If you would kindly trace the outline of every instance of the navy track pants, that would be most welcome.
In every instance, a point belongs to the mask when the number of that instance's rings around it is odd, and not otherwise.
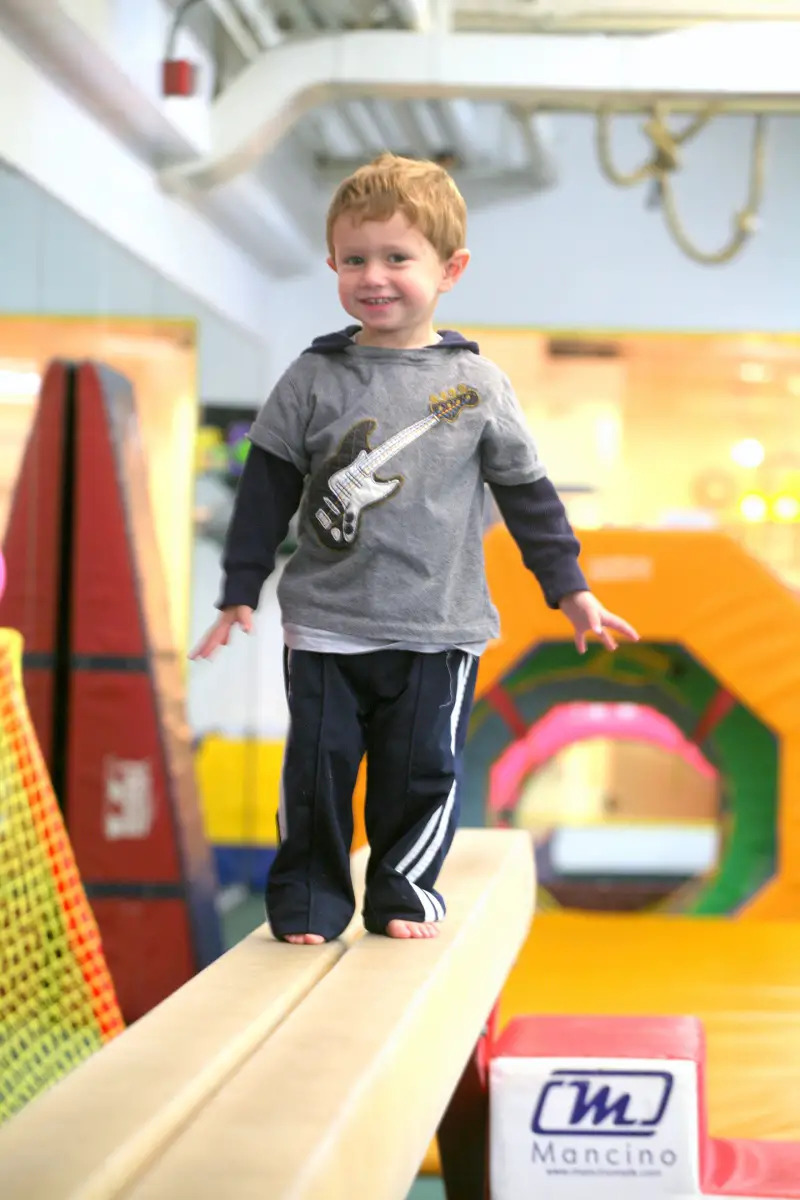
[[[368,931],[382,933],[390,920],[435,921],[445,917],[445,902],[434,886],[458,823],[460,768],[478,666],[478,659],[458,649],[432,654],[395,650],[349,655],[292,650],[285,653],[285,681],[291,721],[284,758],[278,825],[279,847],[267,880],[267,913],[275,936],[312,932],[330,940],[343,933],[356,908],[349,864],[353,830],[352,797],[361,758],[367,756],[366,830],[370,846],[363,917]]]

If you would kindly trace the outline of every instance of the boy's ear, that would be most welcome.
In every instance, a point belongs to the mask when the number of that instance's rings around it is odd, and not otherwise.
[[[337,272],[337,269],[335,261],[332,256],[329,255],[326,260],[327,265],[335,272]]]
[[[439,291],[449,291],[462,276],[470,260],[470,251],[464,248],[456,251],[443,265],[444,275]]]

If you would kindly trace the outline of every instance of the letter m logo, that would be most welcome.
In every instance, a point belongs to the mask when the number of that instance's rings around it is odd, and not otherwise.
[[[673,1086],[673,1077],[669,1072],[633,1070],[592,1070],[562,1069],[551,1072],[539,1095],[531,1125],[533,1132],[544,1135],[651,1137],[665,1115]]]
[[[590,1080],[571,1080],[568,1085],[576,1090],[570,1122],[574,1126],[579,1126],[588,1118],[595,1127],[608,1123],[620,1129],[637,1126],[637,1120],[626,1116],[632,1099],[629,1092],[620,1092],[613,1100],[610,1085],[604,1084],[592,1093]]]

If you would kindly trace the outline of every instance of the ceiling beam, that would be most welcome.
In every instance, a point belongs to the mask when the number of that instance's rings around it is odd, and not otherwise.
[[[713,25],[648,37],[587,37],[487,34],[421,34],[399,31],[362,31],[284,43],[252,64],[216,99],[212,112],[212,153],[167,169],[164,175],[166,186],[178,180],[204,190],[251,168],[310,109],[322,103],[364,98],[411,99],[461,97],[541,108],[591,110],[604,103],[640,112],[659,98],[686,109],[717,102],[732,110],[800,111],[800,24]]]
[[[103,47],[57,5],[32,4],[29,0],[0,0],[0,30],[39,68],[45,77],[77,102],[84,111],[132,152],[158,185],[159,177],[152,164],[179,158],[190,158],[200,153],[199,145],[172,119],[170,105],[146,93],[144,87],[125,70],[110,48]],[[302,273],[313,260],[310,244],[289,213],[271,198],[238,180],[234,188],[213,196],[177,180],[171,189],[231,240],[280,277]],[[148,15],[143,0],[139,0],[143,17]]]
[[[586,31],[649,31],[673,29],[714,21],[737,21],[792,20],[800,17],[800,0],[538,0],[534,6],[524,0],[455,0],[452,7],[456,29],[531,32],[542,29],[549,32]]]
[[[229,0],[206,0],[207,4],[240,52],[246,60],[251,61],[259,54],[260,47],[245,23],[237,7]]]
[[[272,14],[265,9],[258,0],[235,0],[237,7],[242,13],[253,30],[260,44],[263,49],[272,49],[284,39]]]

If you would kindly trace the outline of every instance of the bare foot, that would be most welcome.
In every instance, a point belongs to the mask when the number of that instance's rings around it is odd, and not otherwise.
[[[295,934],[285,935],[284,940],[293,944],[322,944],[325,940],[322,936],[310,933],[304,934]]]
[[[400,939],[417,938],[432,938],[438,936],[438,930],[435,923],[425,922],[417,922],[394,919],[388,922],[385,932],[387,936]]]

